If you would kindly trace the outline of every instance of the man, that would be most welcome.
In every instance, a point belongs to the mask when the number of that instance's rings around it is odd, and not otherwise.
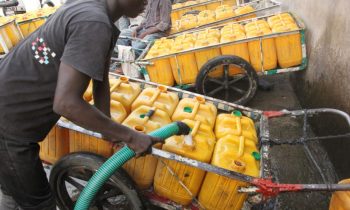
[[[151,41],[163,37],[167,36],[171,28],[171,15],[172,5],[170,0],[151,0],[153,1],[148,1],[148,5],[147,5],[145,14],[145,18],[141,25],[134,30],[132,29],[126,29],[121,32],[121,36],[126,37],[135,37],[147,41]],[[147,45],[145,42],[137,41],[132,41],[131,45],[136,51],[135,53],[137,58],[141,54],[143,49],[145,49]],[[130,40],[126,39],[119,39],[117,44],[128,46],[130,45]]]
[[[14,209],[35,210],[56,210],[55,200],[51,191],[41,162],[39,158],[39,147],[37,142],[42,141],[56,122],[62,116],[83,127],[102,134],[106,140],[113,142],[123,141],[139,154],[144,152],[154,143],[159,140],[129,129],[110,120],[110,105],[108,73],[109,58],[119,33],[113,23],[121,16],[135,17],[143,11],[146,4],[145,0],[74,0],[63,6],[40,28],[32,34],[9,53],[0,63],[0,183],[3,194],[0,206],[1,210]],[[83,95],[91,78],[93,82],[93,94],[95,102],[95,107],[83,100]]]

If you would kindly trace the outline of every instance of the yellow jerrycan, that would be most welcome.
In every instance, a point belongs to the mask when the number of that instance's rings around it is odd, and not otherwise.
[[[56,125],[52,129],[43,141],[39,143],[40,147],[40,157],[43,161],[48,163],[53,164],[61,158],[69,153],[69,130],[65,128],[60,127]]]
[[[210,59],[220,56],[221,54],[220,48],[216,47],[213,47],[213,48],[201,50],[197,50],[195,53],[196,60],[199,71],[203,66],[203,65],[207,63]],[[208,37],[204,39],[198,39],[196,42],[195,47],[199,47],[198,48],[202,47],[206,47],[212,45],[218,44],[219,43],[219,39],[215,37]]]
[[[275,42],[273,38],[264,38],[260,40],[252,41],[248,42],[248,46],[250,59],[251,64],[256,71],[269,70],[277,68],[277,56],[276,51]],[[257,21],[252,22],[252,23],[245,26],[247,38],[256,37],[270,34],[273,32],[269,28],[268,24],[264,20],[265,24]]]
[[[168,57],[164,58],[158,58],[156,57],[164,56],[168,55],[170,53],[169,49],[173,46],[172,45],[171,43],[170,45],[168,41],[153,47],[147,55],[145,59],[150,59],[151,63],[151,64],[146,66],[147,71],[149,75],[151,81],[156,83],[165,85],[169,86],[173,86],[174,84],[174,78],[172,74],[172,70],[170,62],[170,60]],[[173,39],[169,42],[173,43]]]
[[[133,129],[140,132],[149,133],[166,125],[171,123],[171,120],[167,113],[159,109],[146,106],[141,106],[131,113],[122,124]],[[147,156],[132,159],[127,162],[123,167],[135,182],[139,189],[145,189],[149,188],[152,184],[157,164],[157,158],[151,155],[145,155]]]
[[[217,108],[211,103],[206,102],[204,98],[200,96],[198,96],[194,98],[185,98],[180,101],[172,117],[173,122],[174,121],[179,121],[187,119],[198,121],[200,121],[205,124],[209,125],[212,129],[214,127],[217,113]]]
[[[111,100],[110,108],[111,116],[112,120],[116,122],[120,123],[127,117],[127,113],[124,107],[121,103],[117,101]]]
[[[302,55],[301,36],[299,31],[294,34],[280,36],[276,37],[275,40],[278,63],[281,68],[286,68],[299,65],[302,63]],[[272,29],[272,33],[278,33],[294,31],[298,31],[299,28],[289,13],[279,14],[280,15],[273,16],[268,19],[268,22]]]
[[[182,205],[187,205],[192,201],[192,197],[179,183],[177,179],[168,169],[172,170],[177,176],[191,192],[194,197],[196,197],[200,189],[203,179],[205,175],[205,171],[179,163],[178,162],[164,159],[159,159],[154,181],[154,187],[156,194],[174,201]],[[215,137],[211,128],[207,125],[200,122],[201,121],[184,120],[183,122],[187,124],[192,130],[191,135],[186,137],[182,136],[174,136],[166,140],[165,144],[163,145],[162,149],[182,156],[207,163],[209,163],[215,146]]]
[[[8,49],[6,50],[11,50],[13,46],[10,38],[7,33],[6,26],[7,25],[3,25],[1,26],[0,27],[0,36],[3,41],[3,44],[5,44],[5,46],[0,45],[0,54],[8,53],[5,50],[6,47]]]
[[[334,192],[331,199],[330,204],[329,210],[346,210],[350,209],[350,191],[337,191],[339,192]],[[350,179],[345,179],[347,180],[343,180],[338,184],[350,184]]]
[[[249,56],[248,46],[246,42],[244,42],[239,44],[235,43],[234,43],[227,45],[222,46],[221,49],[223,55],[234,55],[238,56],[242,58],[248,62],[250,61]],[[220,42],[223,43],[227,43],[245,39],[246,35],[241,31],[239,31],[232,29],[233,30],[228,30],[222,31],[221,39]]]
[[[145,88],[138,97],[133,103],[132,106],[132,110],[134,110],[143,105],[144,105],[157,108],[162,110],[166,112],[171,117],[179,101],[179,98],[177,94],[173,92],[168,92],[166,87],[164,86],[159,86],[156,88]]]
[[[238,33],[244,33],[245,35],[245,29],[244,29],[243,25],[236,23],[231,23],[224,25],[221,29],[221,36],[224,35],[228,34],[233,31]]]
[[[187,52],[179,55],[175,55],[170,58],[170,62],[172,67],[173,75],[175,80],[178,85],[189,84],[194,83],[197,77],[198,73],[198,69],[196,61],[194,52]],[[174,45],[173,49],[174,53],[192,49],[194,47],[194,43],[191,38],[186,38],[181,41],[175,41],[176,44]]]
[[[256,177],[259,177],[259,165],[260,155],[253,141],[246,141],[244,136],[240,136],[227,135],[217,141],[211,163],[213,165],[229,170]],[[238,193],[237,190],[240,187],[244,187],[249,184],[242,182],[222,176],[208,172],[204,180],[199,196],[199,201],[206,210],[239,210],[242,208],[243,204],[247,197],[247,195],[242,193]]]
[[[121,103],[124,107],[128,114],[129,113],[130,113],[132,103],[137,97],[140,93],[141,92],[141,88],[139,84],[130,82],[129,81],[127,77],[121,77],[118,79],[110,79],[110,82],[111,100],[117,101]]]
[[[18,22],[19,27],[22,33],[25,38],[29,36],[29,35],[35,31],[42,25],[45,23],[45,19],[41,18],[35,18],[37,19],[32,19],[21,22]]]
[[[217,116],[215,128],[215,134],[218,139],[219,139],[227,135],[243,136],[247,139],[244,140],[250,140],[256,144],[258,143],[258,139],[257,134],[253,120],[247,117],[243,116],[242,116],[241,112],[237,111],[235,111],[230,114],[220,114]]]
[[[224,5],[220,5],[222,6],[217,7],[215,11],[216,16],[216,20],[221,20],[230,18],[235,16],[235,14],[233,10],[232,6]]]
[[[267,21],[271,28],[272,28],[276,25],[274,24],[280,24],[282,20],[283,21],[293,23],[295,23],[295,21],[293,17],[288,13],[283,13],[269,17]]]
[[[4,26],[5,28],[6,33],[8,37],[11,41],[12,46],[16,46],[22,39],[22,37],[13,17],[8,17],[10,18],[7,18]]]
[[[215,16],[215,12],[210,10],[205,10],[203,11],[202,11],[198,14],[197,19],[197,24],[198,26],[205,25],[209,23],[215,22],[216,20]]]
[[[234,11],[237,16],[253,12],[256,10],[250,5],[245,5],[247,6],[239,7],[235,10]],[[255,18],[256,16],[256,14],[252,14],[247,16],[237,19],[239,20],[237,21],[240,21],[248,19]]]
[[[181,18],[180,23],[179,29],[180,31],[189,29],[193,28],[197,26],[197,17],[191,14],[187,15],[185,15]]]
[[[227,30],[222,30],[221,34],[222,33],[220,42],[223,43],[229,43],[231,44],[222,45],[221,47],[221,51],[222,55],[234,55],[240,57],[245,60],[245,61],[250,62],[248,46],[247,42],[237,43],[232,43],[236,41],[245,39],[246,37],[245,33],[238,29],[225,29]],[[242,72],[243,71],[239,68],[234,66],[230,66],[229,73],[231,76]],[[221,73],[216,76],[218,77],[222,75],[223,75],[222,71]]]

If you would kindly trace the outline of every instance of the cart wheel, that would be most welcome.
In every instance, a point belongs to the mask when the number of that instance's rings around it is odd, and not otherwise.
[[[78,198],[80,193],[94,173],[106,160],[105,158],[91,153],[73,153],[63,158],[56,163],[52,169],[50,177],[50,184],[55,194],[58,206],[62,210],[70,210],[74,209],[75,203]],[[94,200],[90,209],[102,210],[104,209],[123,210],[127,210],[131,209],[136,210],[143,209],[141,200],[136,191],[133,183],[125,172],[120,168],[104,185]]]
[[[240,57],[236,56],[222,55],[224,56],[219,56],[210,60],[202,67],[196,80],[196,89],[198,93],[208,96],[220,99],[221,100],[230,101],[234,103],[244,105],[253,98],[257,90],[258,78],[256,73],[252,66],[246,61]]]

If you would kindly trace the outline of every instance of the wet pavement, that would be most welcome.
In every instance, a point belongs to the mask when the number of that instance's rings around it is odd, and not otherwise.
[[[293,145],[273,146],[271,152],[271,160],[273,176],[278,181],[282,183],[334,183],[338,180],[331,163],[325,151],[317,141],[312,143],[308,143],[307,147],[300,145]],[[273,91],[258,91],[257,96],[247,105],[251,107],[263,110],[279,110],[283,109],[294,110],[298,110],[302,109],[294,92],[289,79],[289,74],[266,77],[266,80],[275,84]],[[325,210],[329,208],[330,193],[318,193],[291,193],[280,195],[277,199],[277,205],[270,209],[293,210]],[[302,136],[302,119],[292,118],[278,118],[270,122],[271,137],[286,139],[297,138]],[[314,159],[309,158],[307,149]],[[318,162],[317,167],[312,161]],[[313,135],[311,129],[309,129],[310,135]]]

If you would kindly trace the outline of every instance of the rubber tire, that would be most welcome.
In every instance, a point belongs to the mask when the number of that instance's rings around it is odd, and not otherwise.
[[[101,165],[107,160],[103,157],[92,153],[84,152],[77,153],[73,153],[66,156],[59,160],[52,168],[49,180],[50,185],[56,197],[58,207],[62,210],[71,210],[66,206],[62,203],[58,196],[56,184],[63,170],[69,168],[83,166],[91,171],[95,171],[101,167]],[[139,210],[144,209],[140,198],[133,182],[125,171],[121,167],[109,180],[115,184],[121,192],[127,196],[129,203],[133,206],[133,210]]]
[[[202,94],[204,94],[203,88],[204,88],[206,75],[207,75],[217,66],[225,64],[234,64],[241,67],[241,68],[246,70],[248,77],[252,82],[248,95],[241,99],[237,101],[233,101],[233,103],[241,105],[244,105],[250,101],[255,95],[257,90],[258,84],[258,77],[256,72],[249,62],[240,57],[231,55],[222,55],[209,60],[206,64],[203,65],[196,79],[196,83],[195,85],[197,93]]]

